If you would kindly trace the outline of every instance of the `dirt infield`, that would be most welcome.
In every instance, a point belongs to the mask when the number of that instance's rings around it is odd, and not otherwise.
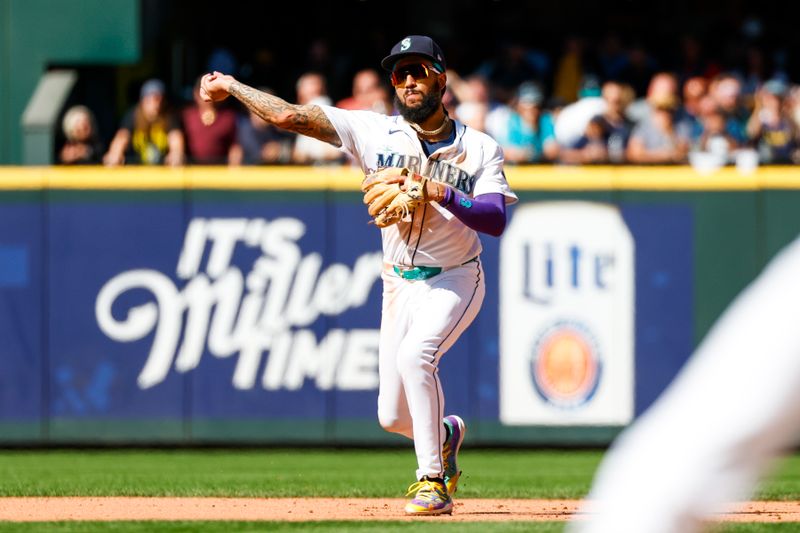
[[[194,520],[263,520],[286,521],[350,520],[419,520],[419,517],[407,517],[402,513],[405,499],[286,498],[162,498],[139,497],[46,497],[42,498],[0,498],[0,521],[37,521]],[[567,520],[575,514],[578,502],[574,500],[541,500],[519,499],[509,500],[466,499],[457,501],[453,516],[422,518],[428,520],[467,521],[556,521]],[[763,501],[742,503],[727,513],[716,515],[718,521],[745,522],[800,522],[800,502]]]

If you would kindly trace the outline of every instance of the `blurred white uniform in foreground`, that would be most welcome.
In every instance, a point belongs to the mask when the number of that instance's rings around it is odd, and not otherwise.
[[[705,530],[703,519],[726,508],[726,504],[747,499],[776,456],[791,449],[800,428],[800,239],[796,239],[776,256],[755,281],[741,293],[716,323],[685,367],[649,410],[618,437],[603,460],[581,512],[567,528],[568,533],[690,533]]]

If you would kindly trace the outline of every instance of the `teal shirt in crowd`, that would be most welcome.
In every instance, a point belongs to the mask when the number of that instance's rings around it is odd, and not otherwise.
[[[509,120],[508,135],[508,145],[512,147],[524,149],[534,149],[530,161],[538,161],[542,159],[544,146],[547,142],[555,142],[554,122],[550,113],[544,113],[540,115],[538,127],[538,131],[534,131],[528,124],[524,122],[518,113],[512,113]]]

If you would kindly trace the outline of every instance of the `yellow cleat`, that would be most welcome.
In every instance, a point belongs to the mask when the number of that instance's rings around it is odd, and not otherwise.
[[[432,480],[424,476],[421,480],[411,485],[408,490],[407,495],[415,494],[414,498],[405,506],[405,513],[411,515],[429,515],[452,514],[453,503],[447,491],[446,485],[442,481]]]

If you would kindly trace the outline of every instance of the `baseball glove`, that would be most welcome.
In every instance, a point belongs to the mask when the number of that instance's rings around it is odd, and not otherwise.
[[[382,228],[395,224],[411,213],[420,205],[428,201],[425,185],[428,179],[415,173],[406,168],[394,168],[390,167],[368,175],[362,183],[363,200],[368,206],[368,211],[375,225]]]

